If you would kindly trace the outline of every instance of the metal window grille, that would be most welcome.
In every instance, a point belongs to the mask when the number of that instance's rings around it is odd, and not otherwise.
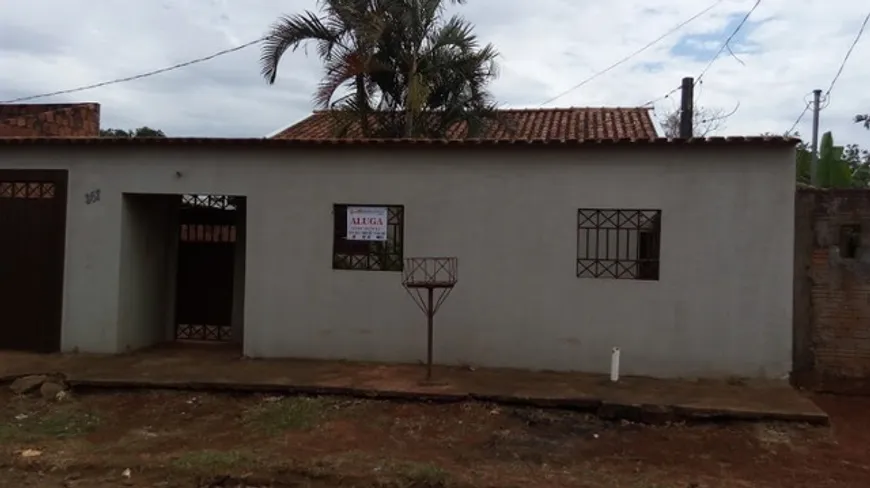
[[[640,280],[659,280],[659,272],[661,211],[644,209],[579,209],[577,225],[577,276],[583,278],[629,279]]]
[[[55,197],[56,190],[54,182],[0,182],[0,198],[21,199],[51,199]]]
[[[205,224],[180,224],[180,239],[184,242],[220,243],[236,242],[237,232],[235,225]]]
[[[208,341],[229,342],[232,338],[232,330],[231,326],[204,325],[177,324],[176,331],[176,340]]]
[[[334,228],[333,251],[333,269],[346,270],[396,271],[403,271],[403,243],[404,221],[404,207],[393,205],[379,205],[335,204],[333,210]],[[381,207],[387,209],[387,240],[383,242],[363,241],[353,241],[347,239],[347,207]]]
[[[187,194],[182,196],[182,206],[189,208],[209,208],[225,210],[237,210],[236,198],[232,196],[222,195],[201,195]]]

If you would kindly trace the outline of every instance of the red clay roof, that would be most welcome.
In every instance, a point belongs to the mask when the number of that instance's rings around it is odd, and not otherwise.
[[[752,136],[750,137],[719,137],[680,139],[657,138],[573,140],[535,139],[522,140],[512,139],[300,139],[234,138],[123,138],[99,137],[0,137],[0,146],[24,145],[31,146],[39,145],[144,146],[164,145],[181,146],[233,146],[289,148],[344,147],[419,147],[426,148],[449,147],[559,147],[590,148],[608,146],[646,147],[652,146],[794,146],[801,141],[795,138],[785,137]]]
[[[80,103],[76,104],[0,104],[0,138],[7,137],[98,137],[100,128],[100,106],[96,103]]]
[[[572,141],[633,139],[649,139],[658,137],[649,108],[601,108],[514,109],[498,110],[502,123],[493,125],[480,139],[495,140],[525,140]],[[283,130],[272,137],[279,139],[335,139],[335,134],[333,120],[328,111],[317,111],[302,121]],[[462,123],[452,127],[447,134],[447,140],[464,139],[467,129],[466,124]],[[344,139],[362,139],[359,128],[352,128]]]

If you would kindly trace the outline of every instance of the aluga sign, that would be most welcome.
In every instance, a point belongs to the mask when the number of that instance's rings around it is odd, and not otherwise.
[[[369,241],[387,241],[387,225],[388,217],[387,208],[383,207],[347,207],[347,227],[346,240]]]

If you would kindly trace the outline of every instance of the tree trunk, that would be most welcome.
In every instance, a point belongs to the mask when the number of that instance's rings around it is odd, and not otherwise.
[[[371,133],[370,126],[369,113],[367,99],[365,91],[365,79],[363,75],[356,75],[355,83],[356,85],[356,92],[358,108],[361,111],[360,116],[360,128],[361,132],[364,137],[370,137]]]
[[[405,118],[404,138],[413,138],[414,112],[414,107],[412,105],[412,86],[416,77],[417,63],[416,52],[411,65],[411,69],[409,73],[406,97],[405,109],[406,111]]]

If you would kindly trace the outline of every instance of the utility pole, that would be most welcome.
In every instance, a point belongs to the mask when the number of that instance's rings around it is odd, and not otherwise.
[[[811,173],[810,178],[812,186],[816,186],[818,179],[818,171],[819,153],[818,155],[819,122],[820,102],[822,90],[816,88],[813,92],[813,110],[812,133],[811,150],[812,154],[811,165]]]
[[[681,92],[681,108],[680,115],[679,138],[691,138],[693,135],[693,118],[694,114],[693,103],[693,94],[694,80],[690,77],[686,77],[682,79]]]

